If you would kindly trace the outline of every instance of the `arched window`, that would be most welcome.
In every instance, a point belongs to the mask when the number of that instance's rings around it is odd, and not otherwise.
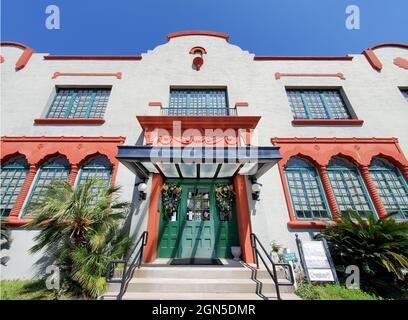
[[[303,220],[326,219],[330,217],[328,213],[328,206],[324,195],[319,176],[314,166],[305,160],[298,157],[293,157],[287,163],[285,169],[285,173],[291,197],[293,209],[297,219]]]
[[[67,181],[69,177],[70,171],[70,165],[66,157],[62,156],[58,156],[49,160],[40,166],[35,179],[29,196],[25,208],[24,213],[28,213],[27,208],[29,211],[29,206],[37,202],[44,196],[47,191],[47,187],[53,182],[58,180],[62,180]]]
[[[94,178],[98,179],[103,181],[103,187],[108,187],[110,183],[112,171],[112,165],[106,156],[97,156],[90,159],[82,165],[78,177],[77,183],[80,184],[89,179]]]
[[[360,216],[365,217],[365,212],[375,212],[374,208],[363,180],[356,166],[344,159],[337,157],[331,159],[327,168],[327,174],[339,209],[342,214],[347,214],[350,209],[357,212]]]
[[[401,220],[408,220],[408,187],[406,182],[397,168],[385,160],[378,158],[374,158],[369,167],[370,175],[377,189],[382,202],[388,213],[397,212],[400,214],[394,216],[394,219]]]
[[[2,164],[1,169],[1,217],[5,217],[9,215],[11,210],[12,209],[21,190],[21,188],[26,178],[29,168],[26,158],[21,155],[13,158]]]

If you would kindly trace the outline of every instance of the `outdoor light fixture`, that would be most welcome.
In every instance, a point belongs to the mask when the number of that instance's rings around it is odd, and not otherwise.
[[[139,192],[139,200],[146,200],[146,194],[145,192],[147,188],[147,183],[146,185],[145,180],[143,180],[137,184],[136,185]]]
[[[196,71],[199,71],[201,67],[204,63],[203,55],[206,54],[206,50],[202,47],[194,47],[190,50],[190,54],[193,54],[194,58],[193,59],[193,64],[195,68]]]
[[[252,188],[251,186],[252,192],[252,199],[256,201],[259,201],[259,198],[260,192],[262,188],[262,184],[258,183],[256,179],[253,179],[252,182]]]

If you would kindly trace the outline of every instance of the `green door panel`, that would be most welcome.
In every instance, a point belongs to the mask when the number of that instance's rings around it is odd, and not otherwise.
[[[166,220],[161,209],[160,216],[159,236],[157,254],[158,257],[169,258],[232,258],[230,247],[239,245],[237,226],[236,210],[234,206],[233,214],[231,221],[221,221],[217,209],[215,199],[215,185],[219,182],[225,183],[229,180],[193,179],[186,179],[180,180],[170,179],[166,182],[173,183],[179,183],[182,187],[182,194],[180,203],[176,217],[173,217],[172,221]]]

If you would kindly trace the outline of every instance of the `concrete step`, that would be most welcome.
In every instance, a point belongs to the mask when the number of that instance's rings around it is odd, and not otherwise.
[[[132,278],[129,283],[127,289],[127,293],[140,292],[181,293],[252,293],[261,292],[264,294],[276,292],[275,283],[270,279],[259,279],[253,280],[249,278],[245,279],[238,278],[238,279],[225,278],[211,279],[206,278],[202,279],[195,278],[193,279],[163,278],[156,277],[152,278]],[[108,292],[118,292],[121,284],[108,284]],[[281,292],[292,293],[294,289],[290,286],[280,286]],[[288,280],[279,279],[280,283],[289,283]]]
[[[146,266],[139,269],[136,269],[133,275],[133,278],[150,278],[154,277],[163,278],[192,279],[200,278],[201,279],[251,279],[252,277],[259,278],[270,278],[269,274],[266,269],[252,270],[246,267],[220,267],[216,268],[200,267],[178,267],[174,266],[164,267],[156,267]],[[285,271],[279,269],[277,272],[278,278],[285,278]]]
[[[276,294],[267,294],[245,293],[202,293],[169,293],[147,292],[128,292],[123,296],[123,300],[277,300]],[[282,293],[280,297],[284,300],[301,300],[298,296],[292,293]],[[104,296],[100,297],[100,300],[116,300],[117,293],[111,292],[107,292]]]

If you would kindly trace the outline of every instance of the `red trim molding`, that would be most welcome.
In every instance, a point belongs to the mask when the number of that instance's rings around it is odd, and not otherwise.
[[[42,57],[45,60],[111,60],[132,61],[138,61],[142,60],[142,56],[116,56],[106,55],[102,56],[82,55],[46,55]]]
[[[229,35],[224,33],[208,31],[196,30],[192,30],[190,31],[176,32],[167,35],[167,40],[169,41],[174,38],[178,37],[189,36],[203,36],[216,37],[224,39],[227,41],[229,40]]]
[[[160,102],[150,102],[149,101],[148,106],[155,107],[160,107],[160,108],[162,107],[162,103]]]
[[[254,59],[256,61],[352,61],[354,57],[352,56],[255,56]]]
[[[372,199],[377,212],[379,216],[385,215],[386,211],[377,192],[368,172],[368,167],[374,157],[378,156],[386,159],[391,162],[400,169],[406,179],[404,172],[406,172],[408,167],[408,161],[402,152],[398,144],[398,139],[394,138],[289,138],[276,138],[271,139],[272,144],[280,147],[280,151],[282,158],[278,165],[290,220],[287,227],[294,228],[324,228],[328,223],[321,221],[302,221],[296,220],[292,205],[285,174],[284,169],[287,162],[291,157],[298,156],[305,158],[315,166],[319,173],[329,204],[329,208],[333,216],[337,213],[338,208],[328,180],[326,168],[331,158],[335,156],[343,157],[356,164],[360,171]]]
[[[306,74],[288,73],[284,73],[276,72],[275,75],[275,79],[278,80],[282,78],[283,77],[337,77],[341,79],[342,80],[346,80],[346,79],[343,73],[340,72],[335,74]]]
[[[334,126],[332,125],[339,126],[362,126],[364,122],[364,120],[356,119],[294,119],[296,120],[292,120],[292,125],[323,125]]]
[[[148,221],[147,229],[148,233],[148,238],[143,258],[144,262],[151,262],[155,260],[157,255],[157,248],[158,244],[160,216],[159,203],[161,192],[162,187],[164,183],[163,178],[160,174],[153,174],[152,183],[149,202]]]
[[[113,76],[117,78],[118,79],[122,79],[122,72],[108,73],[91,73],[73,72],[54,72],[52,76],[52,79],[54,79],[61,76]]]
[[[0,57],[0,63],[4,63],[5,59],[1,54]]]
[[[207,54],[206,49],[202,47],[198,46],[191,48],[190,52],[188,53],[193,54],[194,54],[198,51],[199,52],[203,55],[203,54]]]
[[[216,116],[218,117],[210,116],[136,116],[137,119],[143,129],[152,129],[156,128],[169,129],[173,129],[174,123],[178,121],[181,122],[181,129],[186,129],[190,128],[195,129],[228,129],[232,128],[253,129],[256,127],[261,117],[259,116]]]
[[[248,107],[249,105],[249,103],[247,102],[236,102],[235,104],[235,108],[240,107]]]
[[[82,125],[86,124],[93,125],[101,125],[105,123],[105,119],[101,118],[36,118],[38,119],[34,119],[34,123],[37,124],[63,124],[74,125],[78,124]]]
[[[394,59],[393,62],[395,65],[401,68],[406,69],[408,70],[408,60],[401,57],[398,57]]]
[[[57,155],[65,155],[71,166],[71,173],[68,181],[73,184],[77,173],[82,163],[91,157],[97,155],[105,155],[113,165],[111,182],[113,185],[116,177],[118,163],[116,157],[118,145],[123,144],[126,138],[122,137],[49,137],[28,137],[24,136],[20,137],[1,137],[0,144],[2,162],[16,155],[24,155],[29,163],[30,167],[29,171],[18,196],[8,219],[1,223],[17,226],[21,226],[27,223],[29,219],[19,219],[19,215],[38,169],[42,163],[51,157]]]
[[[239,237],[242,254],[243,261],[250,264],[255,262],[253,250],[251,244],[250,236],[251,232],[250,215],[246,185],[245,177],[240,175],[235,175],[234,180],[234,187],[236,195],[237,216],[238,228]]]
[[[365,56],[372,67],[376,70],[380,72],[382,70],[383,66],[377,55],[375,54],[374,50],[379,48],[386,47],[395,47],[399,48],[408,49],[408,44],[394,43],[382,43],[370,47],[365,50],[361,53]]]
[[[31,57],[35,51],[35,50],[19,42],[6,41],[4,42],[0,42],[1,47],[2,46],[15,46],[20,48],[24,50],[23,52],[17,61],[15,67],[16,70],[20,70],[24,68],[27,64]]]

